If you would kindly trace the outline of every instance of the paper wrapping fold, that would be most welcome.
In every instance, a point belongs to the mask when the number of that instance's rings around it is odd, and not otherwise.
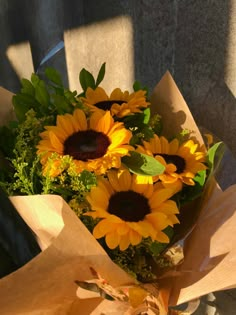
[[[30,262],[17,271],[0,280],[0,302],[1,314],[34,314],[34,310],[45,312],[44,314],[59,314],[58,309],[67,307],[70,308],[75,302],[82,315],[91,313],[86,310],[81,310],[84,300],[80,306],[76,296],[76,291],[77,287],[74,280],[87,280],[95,278],[90,270],[90,266],[99,271],[106,280],[114,287],[134,282],[127,274],[113,263],[91,234],[76,216],[66,203],[60,196],[46,195],[36,195],[34,196],[11,197],[11,200],[28,225],[35,231],[37,237],[43,236],[45,244],[49,245],[44,251]],[[91,303],[95,306],[101,302],[101,299],[92,299]],[[57,230],[53,230],[56,222]],[[67,313],[61,314],[71,314],[67,308]],[[51,215],[47,218],[48,212]],[[29,217],[26,213],[30,213]]]
[[[23,217],[34,230],[44,251],[21,269],[0,280],[0,306],[2,315],[29,314],[35,315],[42,314],[46,315],[57,314],[100,314],[102,309],[110,309],[111,302],[114,307],[113,314],[119,313],[115,311],[115,302],[103,301],[99,298],[81,300],[75,297],[76,287],[74,280],[87,280],[93,278],[89,267],[93,267],[105,279],[115,286],[131,283],[132,279],[113,263],[65,202],[59,196],[27,196],[25,197],[12,197],[11,199]],[[161,279],[161,287],[170,291],[170,303],[174,305],[193,299],[209,292],[236,287],[236,235],[235,230],[236,184],[223,192],[214,184],[212,193],[207,196],[195,228],[185,242],[185,260],[174,277]],[[202,138],[189,110],[171,75],[167,72],[154,90],[152,98],[152,110],[162,115],[164,123],[164,133],[170,136],[184,128],[192,130],[192,135],[202,144]],[[6,121],[8,114],[6,110],[1,118],[2,123]],[[27,215],[28,211],[33,212],[33,215]],[[7,104],[11,109],[11,103]],[[39,225],[40,219],[43,225]]]

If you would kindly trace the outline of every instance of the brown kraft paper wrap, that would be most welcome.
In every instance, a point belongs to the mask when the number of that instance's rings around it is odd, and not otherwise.
[[[114,288],[129,285],[136,284],[133,279],[113,263],[102,248],[61,197],[52,195],[34,195],[36,196],[11,197],[11,200],[23,218],[36,234],[43,251],[30,262],[15,272],[0,280],[0,307],[2,315],[28,314],[32,315],[97,314],[129,314],[129,306],[127,302],[109,301],[96,297],[80,299],[76,295],[77,287],[75,280],[86,281],[94,278],[93,269]],[[185,259],[178,269],[160,280],[163,296],[169,296],[170,305],[181,304],[213,291],[236,287],[236,235],[235,231],[236,185],[230,187],[223,193],[216,183],[213,183],[211,188],[205,196],[198,219],[194,228],[185,241],[184,250]],[[152,96],[152,113],[157,112],[163,117],[164,125],[164,135],[171,136],[186,128],[192,131],[192,136],[202,145],[203,140],[188,108],[171,75],[167,72],[157,85]],[[0,123],[4,124],[13,117],[10,92],[0,88]],[[160,315],[165,315],[165,311],[160,307]]]

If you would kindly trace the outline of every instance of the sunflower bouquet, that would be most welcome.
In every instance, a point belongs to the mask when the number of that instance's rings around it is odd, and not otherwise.
[[[206,135],[206,144],[203,143],[201,136],[190,128],[175,128],[176,121],[167,120],[160,109],[151,107],[152,100],[146,87],[142,87],[138,81],[134,83],[132,92],[122,91],[118,87],[109,94],[100,86],[105,74],[105,64],[102,64],[96,79],[87,69],[82,69],[79,76],[82,92],[79,94],[64,87],[60,74],[53,68],[46,68],[44,79],[33,73],[30,80],[22,79],[22,90],[12,97],[15,118],[0,129],[1,168],[0,185],[8,196],[58,195],[62,197],[87,229],[100,244],[112,261],[128,274],[136,283],[143,284],[157,283],[164,274],[174,268],[183,261],[183,253],[179,241],[186,236],[196,222],[205,191],[213,176],[216,160],[221,150],[221,143],[212,144],[211,135]],[[145,299],[149,290],[141,288],[137,292],[126,295],[123,290],[122,296],[140,303]],[[89,289],[89,284],[83,281],[76,281],[80,288]],[[115,294],[106,289],[106,297],[115,299]]]

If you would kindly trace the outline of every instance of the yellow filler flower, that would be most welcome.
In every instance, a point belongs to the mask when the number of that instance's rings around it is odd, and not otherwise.
[[[193,140],[189,140],[181,144],[176,138],[169,142],[165,137],[161,136],[154,135],[149,142],[145,141],[143,143],[143,147],[141,146],[138,147],[138,151],[153,156],[161,163],[165,166],[165,170],[163,174],[156,176],[154,180],[158,180],[162,181],[164,185],[171,185],[176,187],[182,188],[183,183],[187,185],[195,185],[193,179],[198,172],[206,169],[207,168],[204,164],[206,157],[205,151],[201,150],[197,144]]]
[[[42,132],[40,135],[42,139],[37,146],[38,149],[37,154],[42,154],[41,162],[44,166],[44,174],[47,173],[51,176],[57,176],[60,165],[60,158],[56,159],[53,163],[48,163],[48,158],[55,152],[60,156],[70,155],[75,163],[78,174],[84,170],[92,171],[98,174],[104,174],[106,170],[114,167],[118,169],[121,165],[121,157],[127,155],[129,150],[134,149],[129,144],[132,133],[126,129],[122,123],[114,121],[109,111],[105,112],[101,111],[95,111],[87,121],[84,111],[76,109],[73,114],[58,115],[57,118],[56,126],[49,126],[45,127],[46,131]]]
[[[118,88],[114,89],[109,97],[102,87],[98,87],[94,90],[89,87],[86,92],[86,97],[81,99],[83,103],[93,110],[97,110],[98,108],[104,110],[110,110],[112,115],[119,118],[136,113],[141,112],[141,109],[147,107],[151,104],[146,101],[146,91],[142,90],[137,91],[130,94],[128,91],[123,92]]]
[[[168,226],[172,226],[179,222],[175,214],[179,212],[175,202],[169,199],[173,194],[173,190],[168,188],[164,188],[161,183],[153,185],[152,178],[147,176],[131,175],[128,170],[124,169],[118,171],[112,170],[108,172],[108,179],[100,178],[96,187],[93,187],[87,196],[87,200],[90,204],[92,211],[85,214],[97,218],[102,218],[93,230],[94,237],[98,239],[105,236],[105,240],[109,248],[113,249],[118,246],[123,250],[127,249],[130,244],[135,245],[139,244],[143,238],[151,237],[152,241],[158,241],[164,243],[168,243],[170,238],[162,231]]]

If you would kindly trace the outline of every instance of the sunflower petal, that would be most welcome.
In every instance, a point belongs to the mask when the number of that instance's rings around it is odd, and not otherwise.
[[[74,127],[76,131],[82,131],[87,129],[87,121],[85,113],[81,110],[80,109],[76,109],[73,114]]]
[[[107,246],[111,249],[112,249],[116,248],[119,244],[120,240],[120,235],[118,233],[114,232],[107,234],[105,238]]]
[[[140,234],[133,230],[130,230],[129,235],[130,239],[130,243],[134,246],[139,244],[142,240],[142,236]]]
[[[100,238],[104,236],[108,233],[111,233],[114,229],[114,227],[110,224],[109,219],[104,219],[100,221],[95,227],[93,231],[93,234],[95,238]]]
[[[129,246],[130,244],[130,240],[128,234],[124,234],[126,235],[121,235],[120,238],[119,246],[121,251],[122,251],[126,250]]]
[[[163,202],[167,200],[173,196],[174,192],[172,189],[168,188],[162,188],[164,189],[159,189],[154,192],[150,199],[150,204],[152,209],[158,208]]]
[[[168,226],[168,219],[167,215],[163,213],[158,212],[156,213],[152,213],[147,215],[146,218],[152,225],[155,229],[156,231],[160,231],[164,229]]]
[[[156,236],[156,240],[159,242],[164,243],[169,243],[169,241],[170,241],[168,236],[164,233],[162,232],[158,232]]]
[[[61,154],[62,154],[64,149],[63,145],[58,138],[53,132],[49,132],[49,136],[51,144],[55,150],[57,152]]]

